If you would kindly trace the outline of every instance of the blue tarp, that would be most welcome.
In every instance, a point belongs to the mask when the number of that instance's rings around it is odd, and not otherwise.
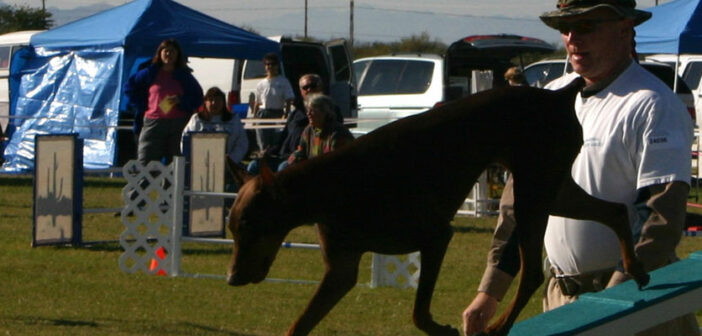
[[[122,91],[123,83],[141,62],[151,58],[160,42],[168,38],[177,38],[186,56],[250,59],[260,59],[266,52],[279,52],[278,43],[210,17],[170,0],[137,0],[126,4],[33,36],[29,46],[13,57],[10,82],[12,91],[10,111],[13,121],[8,128],[9,141],[4,152],[6,162],[0,172],[28,172],[33,170],[34,158],[34,138],[37,134],[76,133],[84,140],[84,167],[88,169],[112,167],[115,163],[117,128],[120,111],[125,106]]]
[[[651,19],[636,27],[636,49],[638,53],[645,54],[659,53],[674,54],[697,54],[702,53],[702,7],[699,0],[674,0],[645,10],[653,14]]]

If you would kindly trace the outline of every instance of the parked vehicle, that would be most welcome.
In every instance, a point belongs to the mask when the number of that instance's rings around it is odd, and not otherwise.
[[[702,77],[702,55],[698,55],[686,54],[682,55],[664,54],[656,54],[644,57],[646,60],[659,62],[668,64],[672,67],[675,67],[678,63],[678,74],[691,90],[695,102],[694,105],[696,111],[702,112],[702,87],[700,84]],[[702,120],[698,120],[698,126],[702,126]]]
[[[288,78],[296,95],[298,105],[300,101],[298,83],[301,76],[308,73],[315,73],[321,76],[325,84],[325,92],[331,96],[340,108],[342,115],[346,118],[357,118],[357,100],[354,74],[351,70],[352,62],[351,52],[345,40],[341,39],[322,43],[297,41],[286,37],[272,37],[271,39],[281,42],[281,72]],[[204,89],[214,86],[220,87],[223,91],[228,92],[228,102],[234,109],[245,117],[249,114],[248,107],[249,100],[253,97],[257,83],[265,77],[265,71],[261,60],[235,60],[189,57],[189,66],[194,69],[193,73]]]
[[[391,55],[364,58],[354,61],[355,76],[358,80],[359,123],[357,128],[353,129],[355,134],[361,135],[391,121],[427,110],[435,106],[471,94],[471,80],[473,70],[490,70],[493,74],[492,86],[496,87],[505,85],[502,75],[506,69],[515,65],[511,62],[514,57],[527,52],[549,53],[555,51],[553,46],[541,40],[513,35],[482,35],[467,37],[450,44],[444,56],[433,54],[413,54]]]
[[[536,62],[526,66],[523,72],[529,84],[536,87],[543,87],[549,82],[565,74],[573,71],[571,65],[564,59],[552,59]],[[674,85],[675,72],[673,67],[666,63],[648,61],[644,61],[639,63],[646,69],[655,75],[670,87],[672,91]],[[676,92],[677,95],[687,107],[688,111],[693,119],[698,123],[700,122],[696,117],[695,101],[691,90],[682,78],[678,75],[678,86]]]
[[[0,35],[0,130],[5,131],[9,121],[9,80],[10,68],[12,57],[17,50],[29,44],[31,36],[37,33],[41,32],[41,30],[29,30],[27,31],[18,31]]]

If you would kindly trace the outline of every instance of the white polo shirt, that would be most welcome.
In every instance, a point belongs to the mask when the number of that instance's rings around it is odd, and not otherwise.
[[[579,93],[575,105],[576,114],[583,128],[584,144],[572,167],[572,177],[589,194],[602,199],[625,204],[629,210],[630,224],[637,240],[644,218],[637,218],[633,205],[640,189],[652,185],[677,181],[689,183],[691,176],[691,147],[693,136],[693,125],[684,105],[668,86],[639,65],[633,63],[605,89],[585,99]],[[550,216],[545,236],[545,247],[550,263],[569,275],[585,273],[616,267],[621,258],[619,243],[613,231],[601,223]],[[578,75],[573,73],[565,76],[547,85],[548,89],[557,89],[564,86]]]

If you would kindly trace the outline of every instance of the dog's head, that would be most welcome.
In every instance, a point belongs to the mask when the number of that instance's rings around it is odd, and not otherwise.
[[[233,236],[234,242],[233,255],[229,266],[227,280],[230,285],[238,286],[253,283],[261,282],[266,277],[284,238],[290,230],[284,224],[286,219],[273,173],[264,164],[259,175],[254,177],[250,176],[239,190],[238,195],[230,211],[229,220],[229,228]]]

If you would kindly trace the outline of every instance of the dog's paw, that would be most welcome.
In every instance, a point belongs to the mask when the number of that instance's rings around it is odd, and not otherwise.
[[[649,284],[650,280],[650,275],[647,273],[643,273],[643,274],[634,278],[638,285],[638,289],[642,291],[644,287]]]
[[[637,260],[630,265],[627,272],[630,276],[634,278],[638,286],[639,290],[642,290],[645,286],[649,284],[650,280],[650,276],[644,269],[642,263]]]

